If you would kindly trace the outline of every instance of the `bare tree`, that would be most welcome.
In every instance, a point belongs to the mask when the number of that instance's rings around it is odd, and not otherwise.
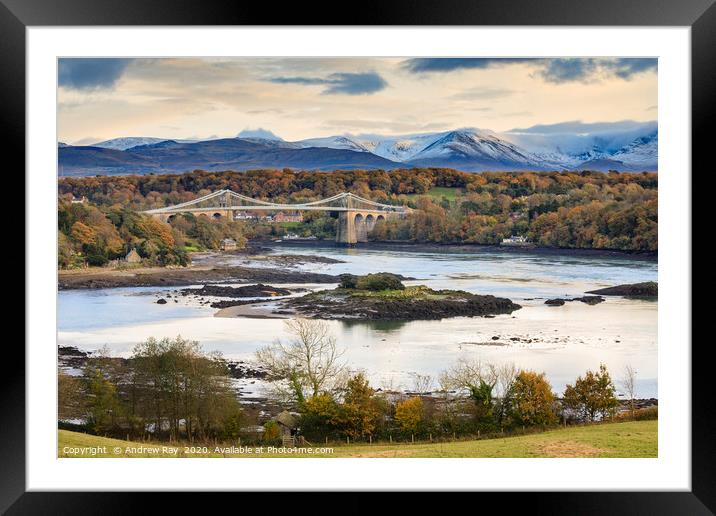
[[[519,371],[513,361],[496,367],[497,379],[497,385],[499,389],[498,396],[502,397],[507,394],[512,386]]]
[[[345,377],[345,365],[339,361],[343,353],[337,349],[335,337],[330,334],[329,326],[325,321],[298,318],[286,320],[285,327],[292,337],[285,342],[279,340],[257,351],[256,356],[257,360],[267,371],[276,395],[285,401],[292,400],[302,402],[307,395],[312,397],[336,387],[338,382]]]
[[[497,383],[498,377],[498,371],[495,366],[483,364],[481,361],[470,361],[461,359],[453,366],[442,373],[440,379],[441,387],[448,389],[459,389],[463,390],[468,389],[480,384],[481,381],[493,386]]]
[[[414,372],[411,376],[413,377],[413,391],[419,394],[423,394],[431,392],[434,383],[433,378],[429,375],[422,375]]]
[[[629,399],[630,403],[631,416],[634,417],[635,413],[635,403],[636,385],[637,371],[628,363],[624,368],[623,374],[620,383],[625,395]]]

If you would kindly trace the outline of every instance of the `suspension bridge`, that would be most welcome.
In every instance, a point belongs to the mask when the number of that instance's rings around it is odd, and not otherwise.
[[[198,216],[236,220],[239,215],[246,212],[313,211],[338,212],[338,221],[336,235],[336,241],[340,243],[353,244],[359,242],[367,242],[369,233],[378,221],[391,217],[403,216],[413,210],[404,206],[395,206],[368,200],[351,193],[344,192],[322,200],[303,203],[276,203],[255,199],[226,189],[222,189],[190,201],[171,206],[146,211],[143,213],[156,217],[165,222],[169,222],[178,214],[192,213]]]

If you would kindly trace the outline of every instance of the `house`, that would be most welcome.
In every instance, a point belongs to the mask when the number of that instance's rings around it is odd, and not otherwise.
[[[235,240],[231,238],[224,238],[220,243],[220,249],[223,251],[237,250],[237,244]]]
[[[281,433],[282,443],[284,447],[289,446],[295,446],[296,440],[297,426],[295,417],[289,412],[284,410],[284,411],[277,415],[275,419],[281,429]]]
[[[72,200],[71,201],[72,204],[83,204],[87,203],[88,199],[87,200],[86,196],[82,196],[81,198],[77,198],[73,196]]]
[[[303,215],[299,212],[290,213],[278,212],[273,218],[273,222],[303,222]]]
[[[234,220],[256,220],[260,217],[254,213],[250,213],[245,211],[236,212],[234,216]]]
[[[132,263],[139,263],[143,260],[139,254],[136,250],[136,248],[132,248],[127,254],[124,259],[125,262]]]

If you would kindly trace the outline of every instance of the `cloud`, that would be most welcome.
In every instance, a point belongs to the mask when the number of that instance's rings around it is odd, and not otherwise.
[[[58,64],[58,82],[59,86],[81,90],[88,90],[110,88],[117,82],[133,59],[117,58],[60,58]]]
[[[269,79],[272,83],[287,84],[314,85],[322,85],[326,86],[322,93],[325,94],[343,94],[352,95],[371,94],[387,88],[388,84],[380,75],[374,72],[368,72],[366,73],[334,73],[324,78],[317,78],[297,76],[289,77],[276,77]]]
[[[444,72],[465,69],[485,69],[497,66],[503,66],[511,64],[517,64],[533,60],[522,58],[413,58],[403,62],[403,67],[412,73]]]
[[[618,78],[628,80],[635,74],[650,71],[657,71],[657,59],[649,58],[561,58],[559,59],[540,59],[543,68],[539,73],[547,82],[558,83],[579,81],[586,82],[596,79],[602,76]]]
[[[611,122],[599,122],[587,123],[577,120],[551,124],[540,124],[525,128],[516,128],[507,132],[514,133],[549,134],[588,134],[604,132],[625,131],[656,127],[656,121],[641,122],[630,120],[626,120]]]
[[[489,87],[476,87],[464,91],[451,96],[450,99],[461,100],[492,100],[513,95],[515,93],[512,89]]]
[[[543,67],[538,73],[542,78],[548,82],[557,83],[580,81],[593,76],[597,68],[597,64],[595,59],[578,59],[567,58],[563,59],[548,59],[540,60]]]
[[[658,67],[658,59],[654,58],[619,58],[606,63],[606,66],[612,70],[615,75],[621,78],[628,79],[635,74],[648,71],[656,71]]]
[[[418,74],[441,72],[448,72],[467,69],[488,69],[521,64],[536,68],[538,76],[551,83],[579,82],[596,81],[603,77],[613,77],[628,80],[635,74],[651,71],[656,71],[658,61],[654,58],[413,58],[403,62],[402,67],[411,73]]]

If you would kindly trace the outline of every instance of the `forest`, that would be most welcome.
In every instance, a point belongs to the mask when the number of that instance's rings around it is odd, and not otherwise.
[[[546,247],[604,249],[654,252],[658,250],[658,175],[654,173],[622,174],[615,172],[490,172],[477,174],[437,168],[319,172],[272,170],[212,172],[198,171],[177,175],[108,176],[61,178],[58,184],[60,220],[60,244],[67,252],[82,253],[96,263],[115,258],[132,246],[139,246],[139,253],[160,264],[182,263],[182,251],[198,247],[215,248],[219,240],[227,236],[241,240],[280,235],[286,230],[276,225],[232,222],[201,222],[190,216],[177,218],[170,229],[163,229],[137,215],[137,211],[178,204],[224,188],[256,198],[276,202],[296,203],[320,199],[346,191],[380,202],[417,208],[411,216],[378,223],[370,236],[371,240],[452,243],[497,244],[504,238],[514,235],[526,236],[537,245]],[[291,229],[304,236],[314,235],[320,238],[333,238],[335,219],[329,214],[313,213]],[[82,209],[73,200],[87,198]],[[83,224],[72,230],[76,222]]]

